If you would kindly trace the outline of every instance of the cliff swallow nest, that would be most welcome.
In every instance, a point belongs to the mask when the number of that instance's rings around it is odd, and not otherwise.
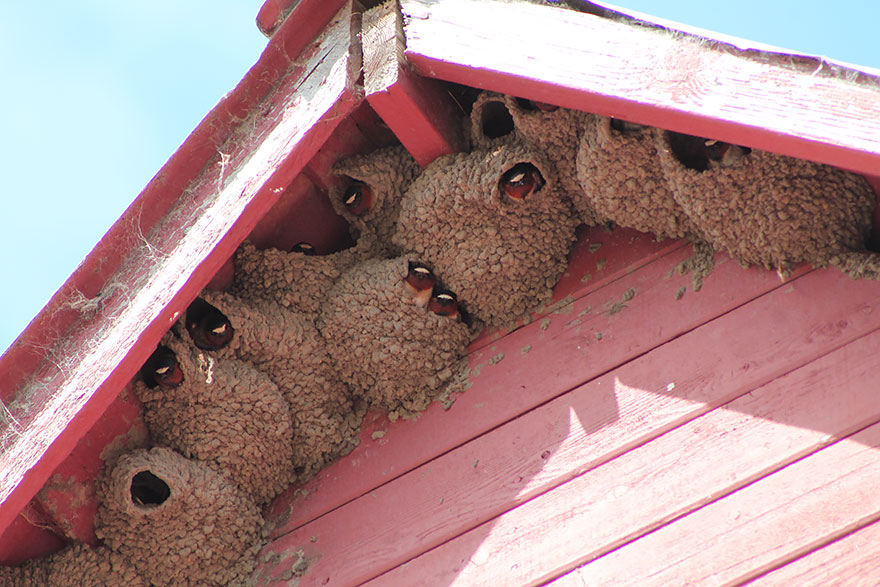
[[[350,222],[355,247],[320,257],[305,243],[289,251],[258,249],[246,242],[235,252],[235,278],[228,292],[204,291],[167,335],[133,384],[157,449],[135,451],[109,463],[99,485],[98,548],[73,547],[45,560],[1,571],[21,585],[78,584],[87,576],[105,584],[240,584],[255,567],[262,523],[258,508],[294,481],[303,481],[353,448],[366,407],[373,406],[397,415],[422,411],[444,389],[480,324],[507,324],[548,300],[566,265],[577,224],[611,223],[653,233],[659,238],[688,238],[709,261],[719,248],[741,261],[788,273],[795,264],[836,265],[854,277],[880,277],[876,255],[865,251],[875,196],[864,178],[832,167],[502,95],[486,93],[478,96],[467,124],[472,151],[438,158],[422,171],[401,146],[341,160],[333,169],[332,206]]]

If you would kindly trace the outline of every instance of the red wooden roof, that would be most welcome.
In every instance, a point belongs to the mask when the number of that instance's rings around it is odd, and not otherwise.
[[[628,573],[668,584],[691,578],[717,583],[763,576],[763,582],[822,581],[822,569],[845,568],[860,580],[871,576],[871,559],[845,545],[872,548],[880,507],[870,490],[877,478],[877,409],[873,391],[878,321],[873,308],[880,283],[852,281],[834,270],[800,269],[787,284],[766,270],[744,270],[722,253],[702,291],[678,295],[688,278],[668,273],[689,254],[683,242],[659,242],[633,231],[585,231],[555,292],[555,303],[514,332],[488,332],[470,347],[471,386],[447,411],[435,403],[418,422],[389,422],[381,413],[370,414],[361,434],[361,446],[305,486],[277,499],[266,515],[275,526],[268,551],[286,555],[264,564],[261,577],[289,575],[300,551],[310,563],[302,584],[448,584],[612,583]],[[230,255],[246,236],[265,247],[307,240],[328,251],[345,241],[345,227],[325,198],[328,168],[340,155],[385,145],[396,137],[422,164],[462,147],[460,115],[447,82],[498,91],[844,167],[866,175],[880,189],[879,79],[818,60],[701,43],[607,18],[527,5],[497,6],[484,0],[402,0],[405,22],[392,13],[366,13],[362,56],[358,23],[343,0],[267,1],[257,20],[272,38],[257,64],[202,122],[0,360],[0,397],[9,409],[0,472],[0,552],[8,564],[51,551],[70,539],[94,542],[89,484],[100,469],[107,446],[144,442],[137,402],[124,389],[169,326],[207,283],[228,280]],[[391,42],[402,25],[406,49]]]

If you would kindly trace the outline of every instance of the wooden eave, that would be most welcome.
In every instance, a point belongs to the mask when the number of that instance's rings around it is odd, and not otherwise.
[[[500,6],[492,0],[400,0],[400,11],[371,12],[362,27],[357,8],[342,0],[303,0],[298,3],[269,0],[261,12],[261,29],[273,33],[265,52],[239,85],[211,111],[9,349],[0,359],[0,398],[10,408],[4,423],[9,432],[0,461],[0,531],[8,527],[80,440],[94,426],[186,307],[212,279],[222,281],[232,253],[247,236],[274,244],[286,227],[261,221],[274,206],[282,204],[287,218],[314,232],[319,248],[330,248],[345,232],[323,196],[332,157],[374,146],[334,131],[354,121],[367,137],[381,134],[375,112],[423,166],[439,155],[462,149],[460,113],[443,82],[452,82],[831,164],[864,174],[880,190],[880,81],[878,77],[811,58],[759,51],[747,51],[650,26],[632,26],[610,18],[525,4]],[[379,483],[384,474],[376,453],[360,454],[359,474],[331,497],[350,500]],[[331,504],[318,497],[301,505],[289,527],[327,511]],[[404,442],[414,465],[449,448],[451,440],[416,448]],[[640,254],[665,255],[672,249],[646,247]],[[486,335],[471,350],[488,353]]]

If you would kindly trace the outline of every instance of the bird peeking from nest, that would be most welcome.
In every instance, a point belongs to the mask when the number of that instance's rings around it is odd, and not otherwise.
[[[361,217],[371,210],[374,204],[374,195],[372,189],[365,182],[353,181],[343,193],[342,202],[348,212],[357,217]]]
[[[195,345],[201,350],[218,350],[228,345],[234,334],[234,329],[226,316],[212,305],[200,298],[196,298],[188,308],[186,314],[185,325]]]
[[[302,253],[307,256],[316,256],[317,252],[316,248],[311,243],[305,242],[299,242],[293,246],[290,250],[290,252]]]
[[[163,345],[159,345],[141,368],[141,375],[146,385],[151,388],[159,387],[168,388],[176,387],[183,382],[184,377],[175,353],[169,348]]]
[[[438,315],[450,318],[456,321],[461,320],[457,298],[453,292],[445,289],[435,289],[427,305],[428,310]]]
[[[432,270],[425,264],[418,262],[409,262],[407,275],[404,281],[404,286],[406,291],[412,298],[414,303],[419,307],[424,308],[428,306],[436,280]]]
[[[538,169],[530,163],[521,162],[516,164],[502,175],[499,181],[499,188],[502,193],[512,200],[517,201],[522,201],[543,188],[545,181]]]
[[[710,139],[668,131],[669,145],[675,157],[686,167],[701,172],[711,169],[731,167],[737,164],[751,152],[750,148],[740,146],[713,139]]]

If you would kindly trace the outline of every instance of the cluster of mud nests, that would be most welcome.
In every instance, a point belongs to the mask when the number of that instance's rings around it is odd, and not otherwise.
[[[422,410],[443,394],[475,333],[485,324],[504,325],[546,301],[564,269],[578,224],[612,223],[669,238],[690,238],[704,262],[691,262],[702,278],[710,269],[714,249],[724,250],[745,264],[755,264],[787,274],[795,264],[837,265],[854,276],[877,277],[876,258],[865,250],[875,196],[863,178],[831,167],[487,92],[476,99],[469,122],[470,151],[439,158],[422,171],[401,146],[340,160],[329,196],[335,209],[350,222],[355,247],[320,257],[307,242],[288,251],[256,248],[246,241],[235,254],[235,280],[227,292],[205,291],[164,338],[133,383],[156,448],[128,453],[109,465],[99,483],[98,548],[73,547],[53,557],[12,570],[21,585],[98,583],[171,585],[243,583],[254,569],[262,528],[259,506],[353,449],[364,413],[371,407],[406,416]]]

